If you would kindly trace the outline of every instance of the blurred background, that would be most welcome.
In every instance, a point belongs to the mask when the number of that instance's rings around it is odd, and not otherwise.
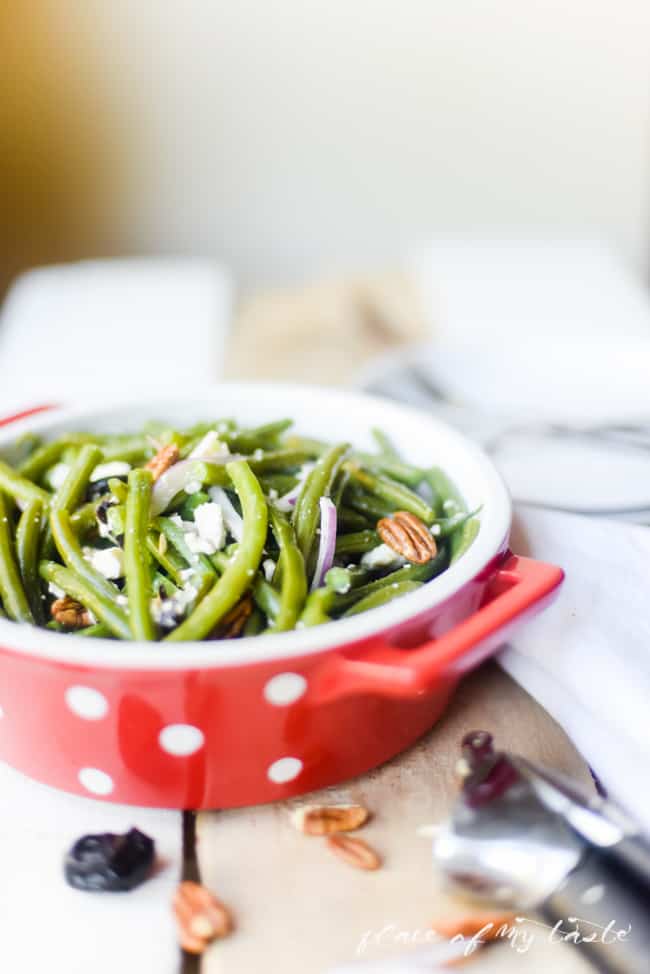
[[[650,230],[650,5],[644,0],[460,0],[454,3],[431,0],[187,0],[182,4],[134,0],[9,0],[0,11],[0,200],[0,274],[3,286],[25,266],[80,257],[125,254],[204,254],[220,258],[245,294],[270,286],[291,286],[319,274],[386,265],[430,234],[523,233],[537,237],[576,236],[603,239],[635,270],[646,276]]]

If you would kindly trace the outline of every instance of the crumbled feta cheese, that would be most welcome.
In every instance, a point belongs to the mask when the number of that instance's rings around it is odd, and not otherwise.
[[[252,455],[254,460],[262,460],[264,456],[264,452],[261,448],[257,448]]]
[[[441,530],[441,526],[439,524],[435,524],[430,527],[430,532],[432,536],[436,536],[440,535]]]
[[[452,499],[448,499],[443,502],[443,509],[446,511],[454,511],[458,509],[458,504]]]
[[[113,477],[117,478],[127,476],[131,469],[131,465],[125,461],[113,461],[111,462],[103,463],[96,466],[93,470],[90,476],[90,481],[95,482]]]
[[[97,571],[106,578],[112,580],[122,578],[124,574],[124,553],[120,547],[114,547],[103,549],[98,549],[87,547],[83,549],[84,557],[92,566]]]
[[[224,546],[226,539],[226,533],[222,508],[215,502],[207,502],[197,506],[194,511],[194,521],[199,537],[211,546],[211,550],[207,553],[212,554]]]
[[[363,555],[361,559],[361,564],[365,567],[372,569],[377,568],[388,567],[394,564],[403,563],[404,559],[396,552],[386,544],[380,544]]]
[[[269,500],[273,501],[277,500],[279,496],[278,491],[274,488],[270,488],[267,495]]]
[[[197,532],[185,532],[185,541],[189,550],[195,555],[202,554],[213,554],[215,550],[211,544],[211,543],[200,537]]]
[[[51,581],[48,585],[48,592],[57,598],[64,598],[66,594],[64,590],[54,584]]]
[[[45,478],[46,482],[52,489],[57,490],[61,487],[65,480],[70,469],[68,464],[60,462],[51,467],[47,473]]]
[[[276,562],[270,558],[266,558],[262,563],[262,568],[266,579],[269,583],[271,581],[275,572],[276,566]]]
[[[189,455],[189,459],[206,459],[214,457],[227,456],[230,452],[228,446],[219,439],[219,432],[212,430],[205,434],[205,435]]]
[[[196,480],[191,480],[185,485],[184,490],[188,495],[191,495],[197,493],[201,490],[202,485],[200,481]]]
[[[106,523],[100,520],[97,521],[98,528],[98,532],[101,538],[113,538],[111,525],[107,521]]]
[[[151,609],[153,620],[164,628],[173,628],[176,624],[178,618],[182,616],[199,593],[195,586],[188,584],[171,598],[163,598],[159,596],[151,601]]]
[[[122,594],[118,594],[115,599],[117,605],[122,606],[128,606],[128,597]]]
[[[243,536],[243,521],[241,517],[235,509],[226,492],[223,488],[217,487],[210,487],[209,492],[211,499],[221,507],[226,527],[236,541],[241,541]]]

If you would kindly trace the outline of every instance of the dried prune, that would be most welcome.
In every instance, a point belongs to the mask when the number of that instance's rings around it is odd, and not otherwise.
[[[465,802],[472,807],[477,807],[501,797],[509,788],[519,780],[519,775],[505,753],[494,750],[492,734],[485,731],[473,731],[465,735],[461,743],[462,754],[470,771],[463,779],[463,791]]]
[[[155,850],[154,840],[135,828],[122,835],[110,833],[85,835],[77,840],[68,852],[64,861],[64,876],[69,885],[84,891],[128,891],[139,885],[147,878],[153,865]]]

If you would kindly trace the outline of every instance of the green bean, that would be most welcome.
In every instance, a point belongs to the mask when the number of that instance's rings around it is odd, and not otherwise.
[[[124,461],[133,464],[143,462],[151,458],[155,452],[155,450],[147,437],[143,436],[110,437],[102,442],[103,462]]]
[[[51,501],[51,511],[63,510],[69,512],[73,511],[79,504],[86,491],[92,471],[102,461],[102,452],[99,447],[93,444],[86,444],[81,447],[75,460],[71,466],[61,486],[54,495]]]
[[[436,519],[433,523],[432,528],[432,532],[436,538],[446,538],[452,535],[465,525],[465,523],[475,517],[481,509],[480,507],[471,512],[459,512],[449,517]]]
[[[53,538],[57,549],[66,566],[74,571],[88,587],[93,588],[105,599],[113,601],[119,593],[114,585],[96,570],[92,566],[84,557],[81,548],[73,530],[70,516],[68,512],[64,510],[51,511],[50,522]]]
[[[399,453],[393,444],[389,436],[381,429],[377,427],[372,427],[371,433],[375,441],[380,452],[387,458],[397,461],[401,460]]]
[[[270,516],[272,529],[280,550],[278,565],[281,577],[281,587],[280,606],[272,627],[274,631],[286,631],[294,628],[307,596],[307,580],[303,555],[297,545],[293,529],[289,522],[276,509],[270,508]]]
[[[420,468],[407,463],[384,456],[355,451],[354,458],[359,460],[373,472],[377,471],[394,480],[413,488],[418,486],[424,478],[424,471]]]
[[[429,580],[444,570],[448,560],[448,553],[445,546],[441,546],[436,556],[430,561],[424,564],[409,564],[362,586],[352,589],[346,593],[336,595],[333,602],[334,609],[338,611],[345,609],[358,600],[365,598],[388,586],[408,581],[424,582]]]
[[[0,489],[16,501],[19,505],[24,506],[34,500],[39,500],[46,507],[50,501],[50,494],[46,491],[19,474],[5,462],[0,461]]]
[[[243,536],[233,557],[226,569],[210,591],[184,621],[165,638],[172,641],[199,640],[209,635],[223,617],[242,597],[249,586],[261,560],[266,539],[268,514],[266,501],[259,483],[246,461],[236,461],[228,464],[226,469],[234,485],[242,508],[243,520]]]
[[[195,569],[200,576],[206,576],[215,581],[216,575],[215,568],[210,558],[206,554],[192,552],[188,545],[182,528],[169,518],[165,517],[156,518],[155,524],[164,535],[172,546],[184,559],[189,567]]]
[[[181,576],[182,567],[176,563],[173,551],[168,549],[162,552],[153,534],[150,532],[147,536],[147,549],[160,566],[165,570],[174,583],[175,587],[182,588],[183,584],[183,580]],[[159,535],[164,538],[166,535]]]
[[[60,511],[71,512],[78,505],[86,491],[92,471],[102,459],[102,451],[95,444],[84,444],[80,449],[74,461],[70,466],[64,481],[51,499],[50,506],[51,512]],[[51,522],[45,530],[43,544],[43,554],[48,558],[53,552]]]
[[[40,480],[45,471],[60,460],[65,450],[71,446],[80,446],[84,442],[89,442],[92,438],[86,434],[67,434],[66,436],[44,444],[37,449],[18,466],[18,473],[25,478],[34,481]]]
[[[344,443],[333,447],[320,457],[304,482],[294,510],[293,521],[298,547],[307,563],[313,545],[320,516],[319,502],[321,497],[329,495],[331,488],[348,448],[348,444]]]
[[[78,508],[71,516],[71,522],[74,529],[77,534],[82,536],[87,533],[92,529],[97,527],[97,505],[109,495],[105,495],[102,499],[88,502]]]
[[[209,495],[202,491],[198,491],[190,495],[186,495],[177,511],[184,521],[194,521],[194,512],[197,507],[210,501]]]
[[[352,450],[352,457],[371,469],[379,471],[412,487],[417,486],[423,479],[424,471],[420,468],[404,462],[395,455],[383,454],[376,455],[364,451]],[[285,445],[289,448],[302,450],[312,458],[322,456],[328,449],[328,445],[320,440],[298,436],[290,436],[285,441]]]
[[[114,601],[112,595],[108,597],[96,587],[93,581],[82,577],[74,570],[50,561],[41,561],[39,568],[40,575],[48,582],[63,590],[67,595],[79,602],[92,612],[94,616],[106,625],[115,636],[122,639],[131,639],[131,632],[126,615]],[[64,512],[60,512],[58,516],[64,518],[68,515]]]
[[[431,523],[436,517],[436,512],[418,495],[406,486],[381,475],[377,475],[361,469],[356,463],[349,461],[345,465],[350,471],[352,479],[368,492],[391,505],[394,509],[408,511],[418,517],[427,524]]]
[[[38,562],[41,534],[43,507],[40,501],[34,500],[27,505],[19,520],[16,531],[16,551],[24,590],[35,621],[40,625],[43,620],[43,612],[38,569]]]
[[[279,496],[289,492],[296,486],[298,479],[295,475],[285,474],[271,473],[259,478],[265,493],[268,494],[271,490],[275,490]]]
[[[347,568],[335,566],[326,573],[325,580],[326,587],[339,594],[345,594],[353,588],[365,583],[368,579],[368,570],[361,568]]]
[[[423,587],[421,582],[405,580],[400,583],[394,583],[389,587],[382,588],[360,600],[350,607],[343,615],[343,617],[348,617],[376,608],[404,595]]]
[[[72,632],[75,635],[91,638],[112,638],[112,633],[109,627],[105,623],[101,622]]]
[[[480,521],[477,517],[472,517],[463,523],[459,530],[452,534],[450,542],[450,564],[458,560],[467,550],[471,545],[478,534],[480,527]]]
[[[301,615],[298,623],[298,627],[303,628],[311,627],[331,621],[331,610],[334,598],[334,594],[329,588],[318,588],[311,592],[306,600],[305,607]]]
[[[271,583],[267,582],[262,576],[258,575],[255,579],[252,588],[252,592],[253,598],[256,604],[264,613],[271,624],[274,624],[280,613],[281,607],[280,594]]]
[[[147,541],[153,478],[150,471],[143,469],[136,469],[129,472],[124,543],[124,558],[126,587],[128,598],[130,627],[134,638],[147,641],[154,641],[156,633],[151,611],[151,601],[153,596],[150,566],[147,551]]]
[[[456,486],[439,467],[432,467],[425,471],[424,478],[432,491],[434,507],[439,515],[448,515],[466,511],[465,503]]]
[[[248,462],[251,469],[257,476],[268,473],[270,471],[284,470],[292,468],[298,468],[311,458],[305,451],[285,449],[277,449],[279,450],[265,452],[263,456],[248,458]]]
[[[313,438],[309,438],[297,435],[291,435],[285,439],[284,443],[285,449],[300,451],[309,458],[316,458],[321,456],[327,452],[329,446],[326,442]]]
[[[128,488],[125,482],[117,478],[108,478],[108,487],[110,492],[120,504],[124,504],[128,495]]]
[[[33,623],[34,619],[26,593],[24,588],[16,558],[10,525],[8,510],[4,495],[0,491],[0,594],[3,606],[7,616],[15,621]]]
[[[258,635],[264,631],[265,627],[265,623],[264,614],[256,607],[254,607],[252,613],[246,621],[243,631],[243,636],[247,637]]]
[[[376,517],[370,517],[359,511],[347,506],[343,505],[338,509],[338,527],[343,532],[356,532],[365,530],[376,523]]]
[[[390,515],[395,510],[394,506],[386,502],[382,501],[378,498],[355,486],[351,486],[346,493],[346,501],[352,509],[363,515],[374,524],[379,520]]]
[[[346,534],[338,535],[335,552],[337,557],[342,556],[348,556],[367,552],[381,543],[379,536],[376,531],[370,530],[365,530]]]
[[[252,453],[257,449],[266,449],[271,445],[275,445],[278,439],[294,422],[290,419],[285,419],[266,424],[255,428],[231,431],[221,434],[220,438],[226,443],[233,452],[246,453]]]
[[[12,444],[0,453],[0,458],[4,460],[14,468],[18,468],[30,458],[42,444],[42,438],[34,433],[29,432],[23,434]]]

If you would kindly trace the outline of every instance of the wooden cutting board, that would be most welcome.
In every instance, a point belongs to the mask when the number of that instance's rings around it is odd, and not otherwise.
[[[358,872],[332,856],[321,839],[304,837],[291,825],[288,811],[302,801],[200,815],[198,825],[199,855],[204,881],[231,905],[236,916],[237,932],[208,951],[203,962],[204,974],[259,974],[264,971],[286,974],[323,974],[334,965],[356,959],[378,959],[419,947],[434,918],[453,913],[458,908],[442,892],[431,862],[430,841],[416,834],[420,825],[443,820],[457,792],[454,770],[460,738],[472,728],[489,728],[500,745],[566,772],[591,786],[590,772],[559,726],[493,662],[482,667],[461,685],[446,716],[417,745],[384,766],[346,784],[307,796],[304,801],[357,801],[372,810],[373,820],[359,833],[385,858],[382,870],[372,873]],[[467,968],[481,972],[526,970],[527,974],[579,974],[590,969],[574,947],[548,943],[548,933],[540,927],[526,926],[535,939],[524,957],[506,943],[484,950]]]
[[[237,919],[234,935],[208,949],[201,966],[203,974],[324,974],[334,965],[357,960],[378,960],[420,948],[433,919],[458,909],[442,892],[432,865],[430,841],[416,834],[422,824],[439,822],[447,815],[457,790],[454,771],[462,736],[470,729],[488,729],[499,745],[571,774],[591,787],[589,770],[560,727],[494,663],[488,663],[462,683],[446,715],[419,743],[384,766],[344,785],[305,797],[302,801],[358,801],[370,809],[374,818],[360,834],[381,853],[385,866],[375,873],[358,872],[332,856],[322,840],[303,836],[290,825],[289,812],[298,802],[203,814],[198,818],[198,854],[204,882],[231,906]],[[295,294],[260,297],[243,309],[232,352],[230,372],[244,378],[307,378],[311,381],[345,381],[351,361],[357,369],[366,358],[398,342],[421,337],[423,326],[416,309],[409,282],[391,274],[387,278],[314,286]],[[485,972],[525,970],[527,974],[579,974],[590,969],[574,947],[549,943],[547,931],[530,923],[533,940],[524,956],[506,943],[487,949],[463,969]]]

